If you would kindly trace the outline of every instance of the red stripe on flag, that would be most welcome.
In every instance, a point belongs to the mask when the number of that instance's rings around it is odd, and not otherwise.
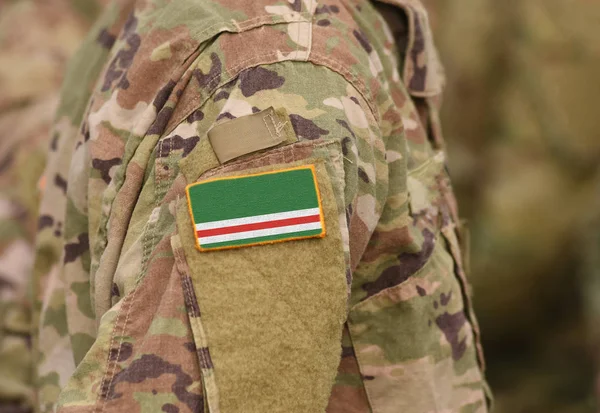
[[[274,228],[282,227],[286,226],[304,224],[309,223],[320,222],[320,215],[316,215],[285,219],[246,224],[206,230],[198,230],[197,235],[199,238],[213,236],[242,232]]]

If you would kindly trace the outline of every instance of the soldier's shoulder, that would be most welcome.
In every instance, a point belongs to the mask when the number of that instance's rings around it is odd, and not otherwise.
[[[200,2],[188,0],[171,1],[142,6],[137,5],[120,32],[111,36],[115,40],[110,53],[112,58],[97,86],[102,91],[117,89],[123,90],[119,100],[131,100],[131,106],[142,97],[134,95],[128,83],[147,81],[149,77],[158,78],[157,73],[170,73],[168,81],[181,83],[181,79],[189,75],[189,80],[173,111],[167,130],[173,127],[204,102],[220,87],[255,67],[289,61],[301,62],[330,68],[333,76],[341,75],[364,96],[373,113],[377,113],[377,93],[381,92],[383,52],[376,51],[374,45],[381,42],[366,33],[377,32],[371,28],[381,24],[372,5],[366,0],[346,2],[338,0],[323,3],[312,0],[260,0],[249,2],[218,0]],[[162,81],[162,89],[172,89],[169,83]],[[361,27],[359,21],[366,21],[367,27]]]

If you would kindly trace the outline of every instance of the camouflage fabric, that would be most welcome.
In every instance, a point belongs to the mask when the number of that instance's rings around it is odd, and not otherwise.
[[[600,83],[594,80],[600,67],[600,51],[597,40],[600,6],[597,2],[548,0],[514,1],[459,1],[427,0],[427,4],[448,76],[442,119],[450,145],[449,165],[462,213],[470,220],[472,236],[472,280],[476,296],[475,305],[481,324],[489,367],[487,375],[495,394],[497,412],[506,413],[518,411],[585,413],[599,411],[594,398],[594,360],[598,360],[598,304],[600,300],[597,239],[599,216],[598,201],[600,146],[597,138],[600,119],[594,114]],[[464,47],[465,39],[470,39],[470,47]]]
[[[0,4],[0,137],[0,411],[28,411],[33,407],[31,340],[31,303],[28,281],[33,263],[34,239],[37,228],[37,213],[39,200],[38,181],[43,171],[47,148],[51,140],[50,131],[58,101],[58,93],[67,61],[86,32],[99,7],[95,1],[55,1],[50,4],[46,2],[21,0]]]
[[[488,411],[479,334],[472,308],[460,244],[464,239],[445,164],[438,109],[444,79],[432,41],[426,12],[418,1],[387,0],[378,10],[368,1],[183,1],[115,1],[97,23],[70,68],[55,126],[56,139],[44,174],[48,183],[43,194],[34,273],[40,329],[36,339],[39,410],[77,411],[258,412],[265,411],[389,412]],[[329,232],[325,238],[206,253],[194,249],[195,239],[186,209],[185,185],[215,177],[233,176],[315,163]],[[212,126],[271,108],[286,114],[298,140],[220,164],[206,136]],[[273,333],[271,326],[281,327],[283,347],[270,349],[260,338]],[[223,340],[228,328],[240,333],[239,342]],[[228,380],[230,370],[245,372],[236,380]],[[215,313],[223,307],[241,316],[232,320],[229,312]],[[253,304],[243,310],[236,303],[244,300]],[[257,290],[269,278],[277,281]],[[255,354],[264,365],[244,355]],[[282,318],[295,324],[287,330]],[[227,299],[214,301],[219,292]]]

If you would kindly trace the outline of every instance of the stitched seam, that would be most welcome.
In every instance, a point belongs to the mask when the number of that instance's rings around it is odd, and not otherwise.
[[[240,30],[240,32],[252,29],[254,24],[258,21],[258,25],[263,20],[271,25],[283,24],[307,21],[307,17],[311,14],[306,12],[302,13],[294,12],[292,13],[288,13],[280,16],[280,21],[273,22],[272,20],[275,15],[271,14],[259,16],[240,22],[231,19],[231,22],[234,26]],[[197,33],[196,36],[202,36],[216,27],[223,26],[224,22],[220,20]],[[302,18],[289,21],[286,18],[294,19],[296,15]]]
[[[233,20],[230,21],[237,30],[238,31],[233,31],[233,33],[242,33],[264,25],[274,26],[277,25],[290,25],[296,23],[310,23],[314,16],[309,12],[297,13],[299,12],[294,12],[281,15],[279,19],[274,22],[272,20],[275,15],[271,14],[267,15],[259,16],[240,22]],[[195,35],[197,36],[201,36],[215,28],[223,25],[224,21],[217,21]],[[198,43],[192,50],[183,60],[183,62],[187,61],[189,58],[206,40]],[[225,29],[214,34],[216,36],[224,32],[232,33],[231,31]],[[187,116],[176,123],[177,126]],[[296,18],[296,16],[302,17],[300,19]],[[308,51],[310,54],[310,49]]]
[[[194,298],[190,290],[193,286],[190,280],[188,275],[181,274],[182,280],[186,287],[186,296],[189,302],[190,306],[192,306],[194,302]],[[209,360],[205,353],[197,351],[197,355],[201,362],[200,370],[209,370],[208,366],[210,365]],[[194,323],[197,330],[201,327],[201,323],[199,322],[200,314],[193,318],[193,325]],[[201,343],[199,344],[203,344],[202,348],[208,349],[207,344],[209,343],[202,343],[204,341],[200,338]]]
[[[294,59],[298,59],[300,46],[301,30],[301,24],[303,24],[299,22],[294,24],[298,25],[297,26],[297,36],[296,49],[294,53]]]
[[[270,112],[269,117],[270,119],[273,124],[276,133],[278,137],[281,137],[281,133],[286,125],[288,124],[288,121],[282,122],[281,121],[278,123],[276,122],[273,114],[271,113]]]
[[[199,107],[202,107],[207,100],[219,89],[236,78],[241,73],[241,69],[238,73],[238,71],[241,67],[254,60],[277,56],[277,52],[271,52],[255,56],[254,56],[241,62],[230,68],[226,72],[222,72],[211,77],[207,82],[208,85],[215,79],[224,75],[228,75],[208,93],[204,97],[200,95],[196,98],[190,101],[190,106],[194,109],[191,109],[178,118],[177,122],[174,122],[169,131],[169,133],[178,125],[183,121],[194,111]],[[261,63],[257,63],[253,66],[275,63],[266,61]],[[243,70],[253,67],[252,65]]]
[[[115,360],[112,364],[110,358],[114,343],[119,320],[123,309],[121,308],[118,313],[115,321],[115,325],[111,334],[111,339],[109,343],[107,360],[106,362],[106,366],[96,400],[95,412],[99,407],[100,396],[103,391],[107,376],[110,376],[110,380],[107,387],[107,393],[112,384],[117,363],[119,358],[125,331],[132,305],[129,305],[126,315],[124,324],[121,330],[121,338],[119,342],[119,346]],[[142,259],[142,263],[146,262],[147,252],[147,243],[143,242]],[[134,300],[137,289],[138,278],[136,278],[136,284],[133,291],[131,300]],[[108,401],[104,399],[100,412],[103,412]],[[159,158],[161,157],[162,151],[162,140],[159,144]],[[146,231],[149,224],[147,223],[145,227]]]
[[[274,136],[269,127],[266,120],[269,116],[270,114],[262,117],[263,123],[264,121],[265,126],[269,133],[269,134],[273,140],[276,140],[275,136]],[[277,129],[276,131],[278,138],[280,135],[281,134],[277,133]]]
[[[309,23],[308,35],[309,37],[308,42],[308,46],[307,48],[305,61],[308,61],[312,51],[313,28],[314,26],[315,14],[312,14]],[[310,5],[310,10],[311,12],[316,11],[316,7],[315,0],[311,0]]]
[[[356,73],[353,71],[345,69],[341,63],[325,55],[320,54],[315,52],[314,56],[335,67],[339,69],[342,73],[346,74],[352,78],[355,82],[359,84],[361,88],[366,88],[366,86],[362,79],[358,77]]]
[[[264,160],[270,158],[282,156],[284,160],[276,163],[289,163],[298,160],[296,156],[295,150],[300,147],[308,147],[317,148],[336,145],[338,142],[334,140],[322,141],[324,142],[315,143],[308,141],[302,141],[275,149],[276,152],[265,153],[253,158],[237,163],[234,165],[244,167],[260,160]],[[209,175],[207,179],[217,173],[226,169],[233,164],[227,164],[212,169],[201,175],[202,176]]]
[[[131,313],[131,310],[135,301],[135,297],[138,290],[136,282],[135,288],[132,294],[131,301],[127,310],[125,321],[121,330],[121,337],[119,341],[119,347],[117,351],[117,355],[113,364],[113,367],[111,373],[111,377],[107,389],[110,389],[114,378],[117,366],[118,361],[121,351],[122,346],[127,328],[128,320]],[[103,412],[107,403],[106,399],[102,406],[101,412]],[[109,356],[110,354],[110,347],[109,349]]]
[[[334,59],[318,53],[311,53],[316,59],[311,58],[310,62],[327,67],[336,72],[349,81],[361,95],[369,107],[371,114],[378,124],[381,117],[377,108],[372,99],[370,97],[366,85],[362,79],[353,71],[345,69],[343,65]]]
[[[114,363],[111,365],[110,355],[115,341],[116,331],[118,327],[119,320],[122,314],[123,309],[121,308],[118,313],[111,335],[111,339],[109,343],[107,360],[106,362],[106,366],[96,400],[96,405],[95,412],[99,407],[100,396],[103,391],[107,376],[110,376],[110,380],[107,387],[107,391],[111,387],[114,376],[114,371],[119,358],[125,329],[129,316],[130,305],[127,311],[123,328],[121,330],[121,338]],[[142,254],[142,263],[145,263],[147,252],[147,243],[144,242]],[[137,291],[137,284],[138,280],[136,277],[136,284],[131,299],[133,300]],[[99,412],[103,412],[107,402],[105,399]],[[159,152],[160,154],[162,145],[159,145]],[[148,223],[145,226],[145,231],[147,231]],[[110,369],[110,374],[108,373]]]
[[[96,255],[95,251],[100,250],[105,250],[108,244],[108,227],[113,208],[114,203],[126,181],[127,162],[122,162],[115,173],[115,175],[106,189],[110,188],[111,186],[115,187],[114,194],[107,197],[106,190],[101,200],[102,211],[106,210],[106,212],[102,212],[99,221],[95,242],[90,245],[90,250],[93,255]],[[169,79],[173,79],[175,73],[183,69],[182,76],[178,76],[180,80],[187,70],[181,66],[177,66],[169,73]],[[100,259],[95,259],[92,255],[92,269],[95,267],[96,274],[100,267]],[[152,121],[144,133],[145,135],[158,116],[158,111]],[[135,130],[143,120],[143,116],[135,124],[131,130]],[[138,143],[129,160],[133,159],[139,147]],[[115,179],[121,175],[121,181],[118,186]],[[181,62],[185,64],[187,57]],[[142,263],[144,258],[144,252],[143,250]],[[124,158],[126,150],[122,153]],[[89,113],[87,113],[86,118],[89,117]],[[144,230],[148,227],[146,223]],[[104,101],[102,108],[106,103]],[[131,133],[128,138],[131,137]],[[160,144],[160,136],[159,141]]]
[[[211,413],[219,413],[219,401],[218,388],[214,380],[214,376],[206,373],[207,370],[211,370],[211,368],[204,368],[200,365],[201,372],[205,373],[201,376],[208,403],[209,409]],[[189,306],[193,306],[195,295],[192,291],[193,287],[185,259],[180,251],[175,252],[176,267],[180,275],[181,282],[187,286],[184,292],[188,301]],[[191,330],[195,341],[198,340],[209,352],[210,358],[210,351],[207,343],[203,338],[204,335],[202,323],[200,321],[201,314],[199,308],[197,317],[189,317],[190,321],[196,328]],[[198,357],[204,361],[204,366],[209,366],[209,361],[213,362],[202,353],[196,351]],[[207,380],[212,390],[208,391]]]
[[[132,308],[138,288],[137,289],[141,277],[142,269],[136,278],[136,282],[134,287],[134,291],[132,292],[131,301],[127,310],[124,324],[121,330],[119,345],[116,357],[112,365],[109,367],[111,353],[115,339],[116,331],[118,327],[118,321],[122,313],[122,309],[120,309],[115,322],[115,326],[111,335],[111,339],[108,350],[107,365],[97,397],[97,404],[100,398],[100,395],[103,390],[107,375],[110,375],[110,381],[108,382],[107,391],[109,390],[114,378],[114,374],[116,369],[122,346],[123,340],[126,330],[131,308]],[[142,266],[147,260],[148,242],[143,242],[142,261]],[[159,156],[160,160],[162,157],[162,145],[163,141],[160,141],[158,146]],[[100,413],[104,411],[107,401],[104,399]],[[149,222],[145,225],[145,230],[148,231]],[[110,374],[108,374],[109,368],[110,370]]]
[[[306,58],[303,60],[298,59],[298,50],[300,46],[298,43],[292,58],[284,60],[258,62],[251,66],[240,70],[241,67],[252,61],[277,56],[277,52],[271,52],[251,57],[240,62],[223,72],[218,73],[208,79],[207,84],[211,83],[216,79],[226,74],[222,81],[218,84],[203,97],[201,94],[196,98],[190,101],[189,105],[194,108],[186,112],[173,123],[167,132],[169,133],[192,113],[197,107],[201,107],[216,91],[239,76],[242,71],[250,68],[256,66],[279,63],[287,61],[309,61],[327,67],[341,75],[354,85],[369,107],[371,114],[377,123],[381,117],[373,100],[369,95],[365,82],[354,71],[346,69],[343,64],[325,55],[312,52],[312,16],[310,21],[299,21],[294,23],[299,25],[303,22],[307,22],[311,25],[309,47],[308,45]],[[292,24],[295,22],[283,22],[288,24]],[[316,60],[312,60],[311,56],[315,56]]]
[[[163,179],[161,174],[158,179],[159,179],[159,185],[156,186],[155,193],[155,204],[152,213],[159,207],[159,197],[163,196],[163,192],[165,192],[168,185],[168,179]],[[160,149],[159,153],[160,153],[159,159],[161,159],[164,164],[168,166],[168,161],[171,156],[173,149],[173,139],[169,139],[169,149],[165,159],[163,161],[162,153],[162,148],[163,144],[159,145]],[[151,240],[151,244],[150,249],[156,243],[157,227],[156,223],[154,222],[151,229],[152,236]],[[136,283],[140,281],[142,272],[140,272],[138,280],[136,280]],[[148,263],[146,260],[146,269]],[[164,144],[164,140],[160,142]],[[160,210],[159,213],[160,216]],[[146,258],[149,259],[149,257]]]
[[[190,284],[186,278],[190,276],[182,273],[180,275],[182,281],[186,286],[185,290],[184,290],[186,297],[188,301],[188,305],[192,306],[193,302],[191,295],[189,291]],[[196,317],[200,316],[200,314],[199,313]],[[182,258],[177,258],[180,259]]]
[[[118,312],[116,317],[115,324],[112,331],[108,349],[108,353],[106,361],[106,367],[102,378],[101,383],[96,399],[96,405],[93,411],[98,411],[100,404],[100,397],[103,391],[109,369],[111,369],[111,375],[112,371],[110,364],[110,359],[111,351],[114,341],[117,328],[122,311],[122,307]],[[104,411],[104,407],[106,403],[106,401],[102,404],[102,408],[100,411]],[[112,384],[112,377],[109,385]],[[117,361],[119,355],[117,353]]]
[[[183,114],[173,124],[169,130],[169,133],[195,110],[199,107],[202,107],[207,100],[219,89],[239,76],[242,71],[255,66],[266,65],[291,61],[302,61],[297,59],[290,59],[272,62],[267,61],[259,62],[242,70],[240,68],[253,61],[277,56],[277,52],[269,52],[269,53],[258,55],[245,60],[228,69],[227,72],[222,72],[211,77],[207,82],[208,85],[214,80],[224,74],[228,75],[212,90],[203,97],[201,95],[190,101],[189,105],[193,108]],[[381,118],[372,100],[368,95],[365,83],[357,76],[355,72],[345,69],[342,64],[324,55],[317,53],[310,53],[318,60],[309,59],[308,61],[327,67],[336,72],[345,78],[351,83],[356,83],[358,87],[354,86],[361,95],[369,107],[371,114],[376,121]],[[349,76],[352,80],[347,79]],[[319,59],[323,61],[319,63]]]
[[[145,234],[143,244],[142,268],[136,279],[136,285],[139,280],[149,258],[149,249],[150,249],[148,241],[149,236],[152,236],[152,240],[154,239],[153,228],[149,228],[151,224],[148,220],[145,227]],[[151,214],[153,214],[158,204],[158,198],[157,193],[162,182],[158,175],[158,170],[155,166],[155,179],[159,179],[159,185],[155,185],[154,196],[155,200],[153,210],[152,208]],[[163,151],[164,140],[160,140],[158,143],[158,160],[162,159]]]
[[[122,310],[119,310],[113,331],[111,335],[111,339],[108,350],[107,365],[101,384],[97,398],[97,404],[103,390],[107,375],[110,376],[107,388],[109,390],[113,381],[126,331],[128,322],[138,289],[139,283],[141,279],[141,275],[146,267],[149,256],[149,244],[148,242],[149,230],[152,234],[152,241],[154,241],[155,231],[155,226],[149,229],[150,223],[148,222],[145,227],[146,234],[142,252],[142,269],[136,278],[135,284],[127,310],[124,323],[121,329],[120,334],[119,344],[116,357],[113,363],[109,367],[110,361],[110,357],[115,341],[116,331],[118,327],[118,321],[121,316]],[[159,141],[158,147],[159,159],[162,159],[162,153],[163,141]],[[155,204],[153,212],[158,205],[158,198],[156,194],[157,187],[155,190]],[[103,412],[108,401],[104,399],[100,413]],[[108,373],[110,369],[110,374]]]
[[[277,138],[281,138],[281,133],[285,126],[287,125],[288,121],[283,122],[279,121],[279,122],[280,123],[276,122],[275,117],[273,113],[268,113],[267,115],[263,117],[263,122],[264,120],[265,124],[269,130],[269,132],[273,138],[274,138],[267,123],[266,118],[268,117],[271,122],[276,135],[277,135]]]

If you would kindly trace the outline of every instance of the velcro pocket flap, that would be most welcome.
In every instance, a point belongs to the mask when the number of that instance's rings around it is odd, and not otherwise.
[[[295,412],[321,412],[325,410],[340,358],[340,343],[343,324],[346,318],[347,294],[346,267],[335,195],[325,160],[313,157],[286,163],[272,164],[266,155],[264,164],[254,161],[249,168],[235,164],[203,175],[195,182],[199,184],[209,180],[274,173],[280,170],[300,170],[308,168],[314,172],[321,204],[322,219],[327,231],[319,233],[317,237],[233,248],[198,251],[196,227],[189,212],[188,200],[180,198],[177,214],[178,229],[188,265],[214,369],[220,413]],[[264,202],[269,203],[269,192],[265,192]],[[288,191],[295,191],[298,187],[290,186]],[[227,197],[235,197],[236,193],[227,193]]]

